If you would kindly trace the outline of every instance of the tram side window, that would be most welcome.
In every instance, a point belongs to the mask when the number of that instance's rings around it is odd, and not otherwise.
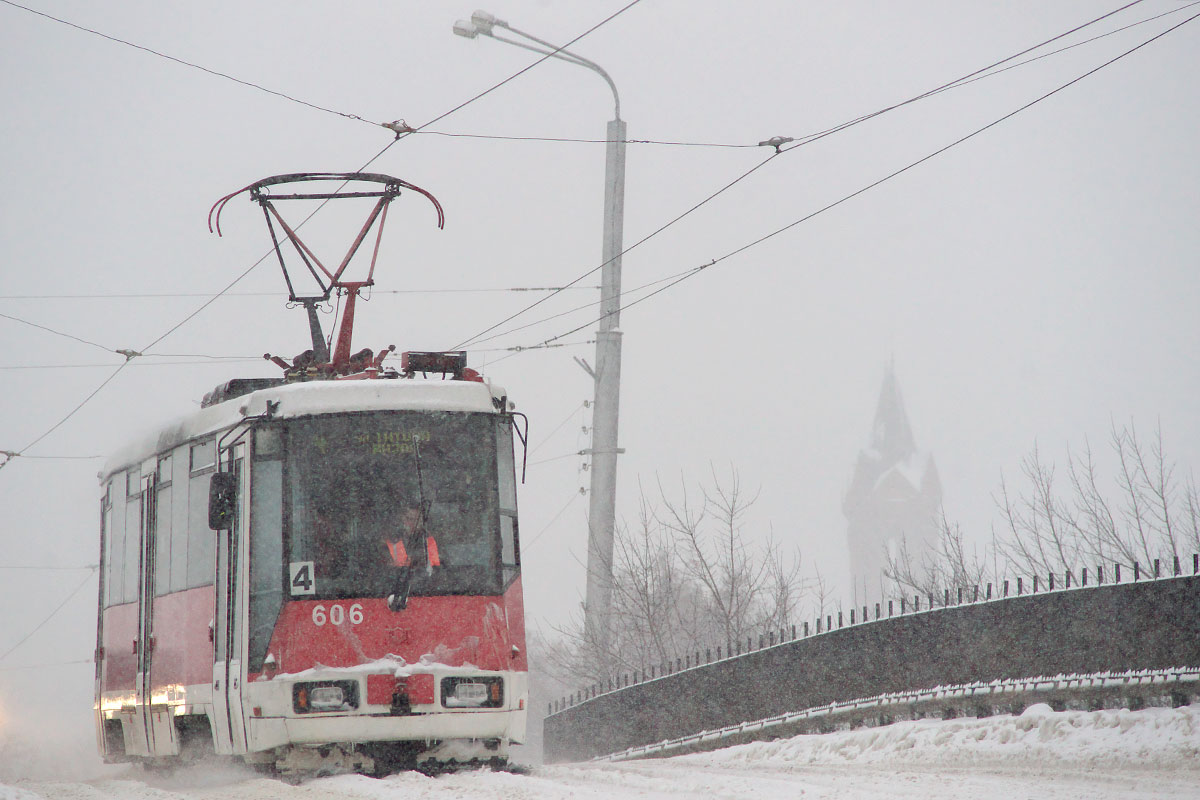
[[[511,420],[501,418],[497,425],[497,457],[501,544],[501,561],[504,572],[504,581],[507,585],[519,564],[519,555],[517,537],[517,503]]]
[[[172,457],[171,516],[171,535],[169,591],[174,592],[181,591],[187,587],[188,535],[189,531],[189,499],[188,495],[190,467],[188,446],[184,445],[175,450]]]
[[[140,468],[133,468],[126,473],[127,499],[125,509],[123,572],[124,570],[122,601],[126,603],[138,601],[139,577],[141,550],[141,526],[142,498],[139,491],[141,478]]]
[[[121,604],[123,598],[124,560],[124,529],[126,496],[123,473],[110,478],[106,491],[105,528],[105,607]]]
[[[190,453],[191,473],[188,483],[188,536],[186,578],[186,587],[191,588],[212,583],[215,572],[215,554],[216,534],[208,527],[207,508],[209,487],[211,475],[215,470],[215,439],[207,442],[192,444]]]
[[[259,431],[256,440],[255,458],[252,466],[250,528],[250,584],[248,669],[253,672],[260,671],[283,601],[282,498],[282,463],[277,431]]]
[[[169,453],[159,457],[157,469],[156,498],[155,510],[156,518],[156,543],[154,584],[155,594],[159,596],[167,594],[170,590],[171,547],[172,543],[172,455]]]
[[[216,462],[216,444],[215,440],[207,440],[209,441],[192,444],[190,450],[190,468],[192,473],[199,472],[207,468],[215,466]]]

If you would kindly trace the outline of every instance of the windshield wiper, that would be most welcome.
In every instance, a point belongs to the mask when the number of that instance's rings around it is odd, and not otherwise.
[[[426,550],[426,521],[429,509],[423,490],[423,480],[419,447],[421,442],[418,437],[414,436],[413,450],[418,487],[418,497],[419,505],[417,521],[412,530],[403,532],[402,538],[407,556],[408,564],[398,566],[392,593],[387,598],[388,608],[393,611],[405,610],[411,591],[413,568],[426,567],[426,574],[430,572]]]

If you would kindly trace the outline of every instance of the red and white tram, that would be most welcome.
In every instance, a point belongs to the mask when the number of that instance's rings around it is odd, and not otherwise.
[[[528,691],[516,501],[514,433],[526,437],[505,393],[466,368],[463,353],[407,353],[400,371],[388,370],[370,350],[349,356],[353,298],[365,283],[339,283],[340,270],[325,285],[344,294],[347,307],[335,352],[325,357],[314,329],[314,349],[286,366],[285,378],[232,380],[206,397],[203,409],[114,455],[102,471],[101,576],[95,703],[99,747],[106,760],[168,764],[212,753],[299,774],[356,770],[378,774],[413,766],[506,761],[510,744],[523,742]],[[390,178],[381,195],[407,185]],[[289,183],[314,176],[285,176]]]

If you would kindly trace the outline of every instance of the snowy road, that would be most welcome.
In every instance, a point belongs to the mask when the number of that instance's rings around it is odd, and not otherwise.
[[[173,800],[299,800],[310,797],[331,800],[447,800],[451,798],[477,798],[481,800],[544,800],[605,798],[771,800],[793,798],[871,800],[878,798],[977,798],[1057,800],[1062,799],[1117,800],[1149,798],[1175,798],[1193,800],[1200,796],[1200,772],[1162,774],[1151,770],[1087,772],[1047,768],[1027,770],[1011,767],[998,770],[926,767],[895,769],[877,764],[863,768],[841,766],[809,767],[795,771],[756,770],[687,766],[665,762],[602,766],[541,768],[530,775],[476,773],[430,778],[418,775],[395,776],[379,780],[354,775],[319,779],[298,787],[259,778],[239,779],[232,774],[197,782],[178,779],[169,781],[109,780],[85,783],[38,784],[6,788],[13,800],[52,798],[63,800]]]
[[[407,773],[380,780],[355,775],[321,778],[294,786],[229,767],[189,770],[167,777],[148,776],[135,768],[107,768],[107,774],[87,780],[64,781],[20,779],[11,773],[0,786],[3,800],[267,800],[440,800],[459,797],[486,800],[544,800],[606,798],[772,800],[791,798],[862,800],[889,798],[1035,800],[1129,800],[1145,798],[1200,799],[1200,706],[1139,711],[1057,712],[1036,705],[1020,717],[907,722],[885,727],[745,745],[705,754],[616,764],[558,765],[534,768],[528,775],[475,771],[433,778]]]

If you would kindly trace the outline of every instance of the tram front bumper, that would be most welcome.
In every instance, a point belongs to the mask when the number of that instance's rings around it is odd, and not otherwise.
[[[442,741],[452,739],[494,739],[518,742],[524,739],[524,711],[507,710],[460,713],[434,713],[400,717],[367,715],[328,716],[299,718],[248,718],[249,747],[253,751],[261,751],[288,744],[313,744],[382,742],[393,741]]]

